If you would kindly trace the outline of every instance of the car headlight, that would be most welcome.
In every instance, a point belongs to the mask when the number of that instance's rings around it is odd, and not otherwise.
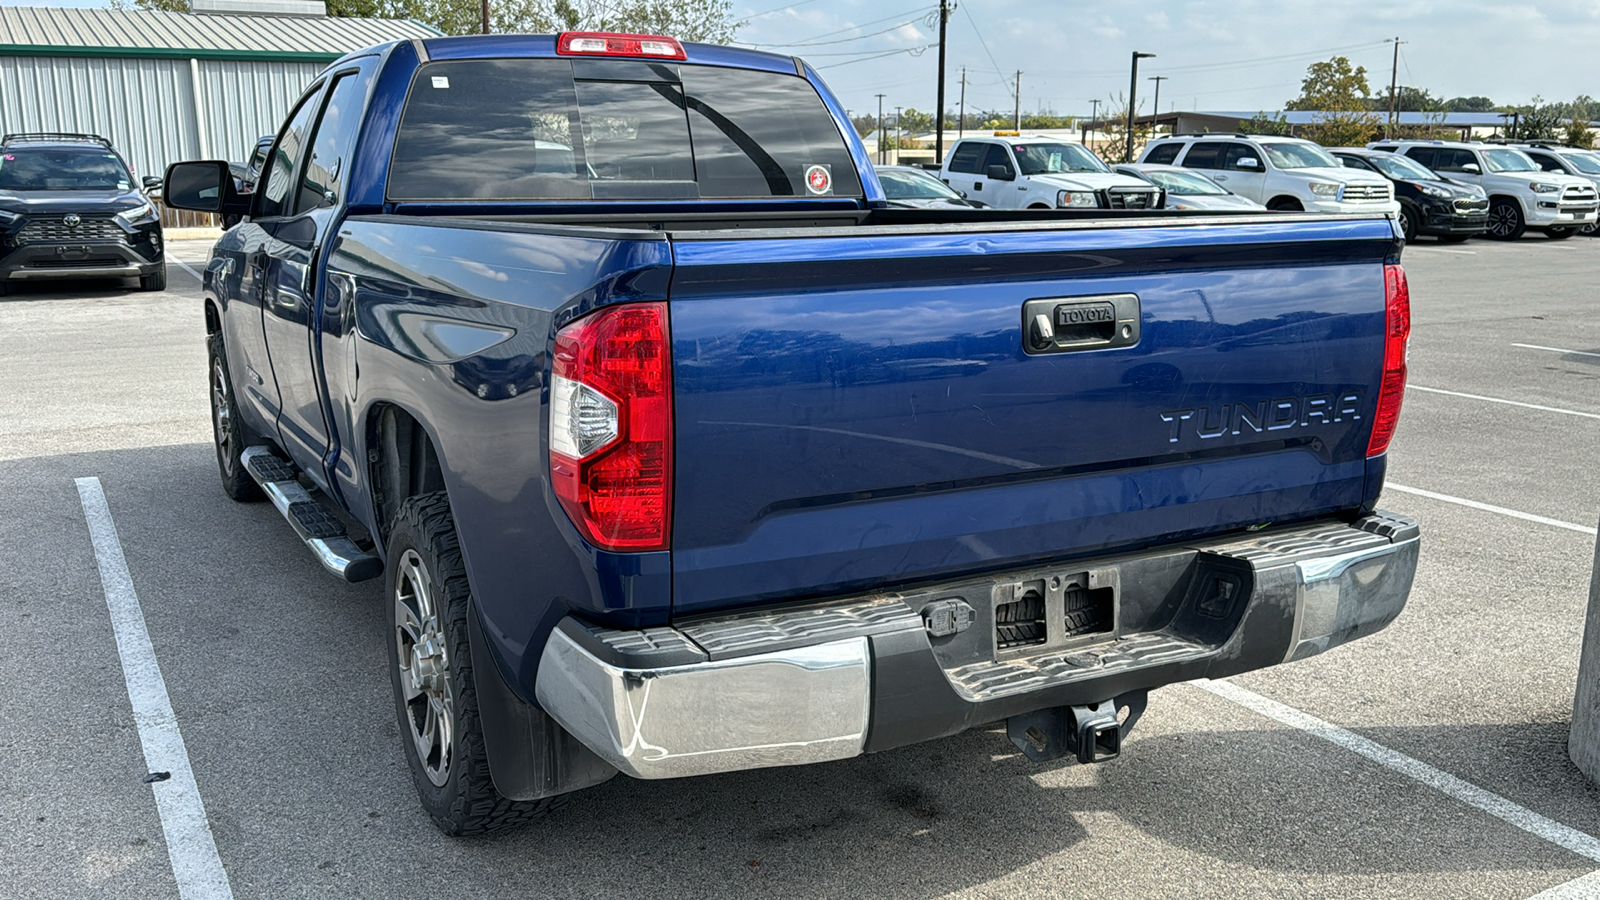
[[[1453,195],[1448,191],[1443,189],[1425,185],[1418,185],[1420,192],[1427,196],[1440,199],[1449,199]]]
[[[8,228],[22,218],[20,214],[8,211],[0,210],[0,229]]]
[[[153,204],[146,203],[142,206],[116,213],[115,217],[124,224],[131,227],[152,223],[159,219],[159,213]]]
[[[1332,183],[1322,183],[1313,182],[1308,185],[1314,195],[1321,197],[1337,198],[1340,192],[1341,185]]]
[[[1530,189],[1536,193],[1549,193],[1556,192],[1560,190],[1559,186],[1551,184],[1533,182],[1529,184]]]
[[[1098,199],[1095,193],[1090,191],[1058,191],[1057,208],[1093,208],[1098,207]]]

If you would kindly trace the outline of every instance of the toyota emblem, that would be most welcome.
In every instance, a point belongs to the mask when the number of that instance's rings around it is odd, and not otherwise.
[[[66,226],[75,228],[79,226],[81,222],[81,217],[77,214],[67,214],[63,220]]]

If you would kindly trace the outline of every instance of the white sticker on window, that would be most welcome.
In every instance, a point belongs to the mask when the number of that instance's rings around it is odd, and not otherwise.
[[[433,76],[431,79],[432,87],[436,89],[449,89],[449,78],[445,76]]]

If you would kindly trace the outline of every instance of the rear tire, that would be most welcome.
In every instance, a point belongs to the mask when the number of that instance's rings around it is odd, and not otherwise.
[[[1526,229],[1525,221],[1519,205],[1515,201],[1498,199],[1492,202],[1490,209],[1487,236],[1499,240],[1514,240],[1521,237]]]
[[[257,501],[265,498],[260,488],[245,469],[241,456],[246,444],[246,437],[237,409],[222,333],[216,332],[207,336],[209,382],[215,451],[222,487],[228,497],[239,502]]]
[[[1576,228],[1566,227],[1560,228],[1552,228],[1546,229],[1545,233],[1548,238],[1552,240],[1565,240],[1577,233]]]
[[[468,624],[471,607],[471,593],[448,500],[442,491],[406,499],[395,519],[389,535],[385,581],[390,605],[389,653],[391,677],[403,748],[421,805],[440,830],[451,836],[479,835],[514,827],[541,818],[564,803],[569,794],[535,801],[513,801],[501,795],[492,781],[478,709]]]
[[[140,277],[140,290],[148,292],[164,291],[167,286],[167,274],[164,264],[161,269],[150,275]]]

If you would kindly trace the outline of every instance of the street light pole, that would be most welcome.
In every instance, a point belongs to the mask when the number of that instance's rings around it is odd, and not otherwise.
[[[490,34],[490,19],[489,4],[488,0],[481,0],[482,34]]]
[[[1091,98],[1092,110],[1091,126],[1100,131],[1098,127],[1098,108],[1101,101],[1097,98]],[[1084,133],[1084,139],[1083,143],[1089,147],[1087,136],[1087,127]]]
[[[895,109],[896,114],[895,125],[895,163],[899,164],[899,156],[901,149],[901,113],[902,107],[897,106]]]
[[[1126,146],[1124,162],[1131,162],[1133,157],[1133,145],[1134,123],[1136,104],[1136,91],[1138,72],[1138,63],[1141,58],[1154,58],[1156,54],[1137,51],[1133,51],[1131,61],[1130,89],[1128,100]]]
[[[963,66],[961,80],[961,89],[959,105],[958,124],[958,139],[964,137],[965,105],[965,93],[967,81],[965,68]]]
[[[1155,88],[1153,105],[1154,109],[1154,114],[1158,122],[1160,113],[1159,104],[1159,94],[1161,86],[1161,82],[1169,79],[1169,76],[1152,76],[1148,79],[1155,82]],[[1153,124],[1153,132],[1157,125]]]
[[[950,13],[948,0],[940,0],[939,19],[939,42],[936,129],[936,162],[943,162],[943,124],[945,105],[946,26]]]

